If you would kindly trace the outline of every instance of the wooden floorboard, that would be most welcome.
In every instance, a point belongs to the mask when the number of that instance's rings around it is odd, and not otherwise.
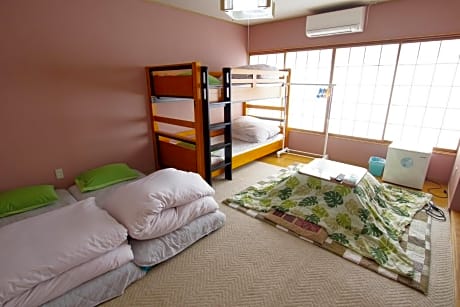
[[[460,307],[460,284],[458,280],[460,276],[460,250],[458,244],[460,244],[460,212],[450,211],[450,216],[452,240],[452,244],[454,252],[454,266],[455,268],[454,273],[455,283],[455,287],[456,307]]]
[[[460,282],[456,279],[460,277],[460,250],[458,246],[460,243],[460,212],[451,211],[449,215],[450,217],[451,228],[452,248],[453,246],[454,271],[456,307],[460,307]],[[284,167],[296,163],[308,163],[315,158],[286,153],[281,155],[279,158],[276,154],[272,154],[263,158],[259,159],[259,161]],[[430,181],[426,181],[422,190],[433,195],[433,202],[438,206],[446,209],[448,205],[447,200],[447,186]]]

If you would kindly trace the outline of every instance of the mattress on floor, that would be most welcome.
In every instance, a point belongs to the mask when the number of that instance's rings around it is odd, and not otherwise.
[[[57,296],[91,278],[96,277],[95,273],[101,274],[133,259],[131,247],[127,244],[127,230],[106,212],[95,205],[94,198],[88,199],[6,225],[0,228],[0,244],[4,250],[0,254],[0,304],[19,305],[26,305],[43,303],[50,299],[48,295]],[[86,269],[85,263],[91,263],[106,254],[114,256],[106,260],[110,267],[99,273],[96,267],[105,268],[103,264],[92,268]],[[52,282],[53,278],[59,278],[66,274],[72,279],[56,282]],[[111,252],[124,244],[123,253]],[[65,287],[62,293],[54,294],[61,287]],[[80,283],[72,283],[73,278]]]
[[[128,262],[120,267],[88,281],[77,287],[54,299],[42,305],[45,307],[62,307],[85,306],[96,306],[106,301],[122,295],[129,285],[145,276],[146,271],[140,268],[132,262]]]
[[[56,193],[58,196],[58,200],[49,205],[21,213],[0,218],[0,227],[10,224],[14,222],[18,221],[47,212],[54,210],[73,203],[78,202],[67,190],[63,189],[56,189]]]
[[[133,257],[131,248],[128,244],[124,244],[94,259],[73,268],[55,277],[40,283],[31,289],[13,298],[5,303],[4,307],[15,306],[37,306],[62,295],[68,291],[84,283],[110,271],[118,268],[128,263]]]
[[[182,227],[161,237],[148,240],[138,240],[130,239],[130,243],[132,247],[134,256],[134,263],[142,267],[150,267],[160,263],[176,255],[200,239],[218,229],[224,225],[226,217],[225,214],[217,210],[217,211],[201,216]]]
[[[36,306],[51,299],[46,305],[55,306],[95,306],[105,301],[113,298],[122,294],[128,285],[141,278],[145,275],[145,271],[141,269],[131,261],[133,257],[131,248],[127,243],[112,252],[102,255],[94,260],[95,262],[91,264],[85,264],[80,267],[76,267],[72,273],[61,274],[55,278],[41,284],[27,292],[9,300],[5,305],[24,306]],[[52,204],[29,211],[6,217],[0,219],[0,227],[64,207],[77,202],[67,189],[55,189],[59,199]],[[86,272],[85,274],[78,274],[82,270]]]
[[[142,172],[135,170],[139,173],[139,177],[135,179],[121,182],[109,186],[98,190],[87,192],[81,192],[77,186],[77,185],[73,184],[67,189],[74,198],[79,201],[90,197],[96,197],[96,204],[98,201],[98,199],[101,199],[105,197],[118,187],[130,182],[137,180],[146,176]]]

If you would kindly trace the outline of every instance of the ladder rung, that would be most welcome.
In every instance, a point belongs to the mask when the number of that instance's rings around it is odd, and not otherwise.
[[[224,106],[228,104],[231,104],[231,101],[220,101],[218,102],[210,102],[209,105],[211,108],[220,107]]]
[[[213,166],[212,166],[211,170],[213,171],[227,167],[231,167],[231,162],[226,162],[228,163],[222,162],[221,162],[217,164]]]
[[[220,142],[222,143],[217,143],[210,146],[210,150],[211,152],[227,147],[231,145],[231,143]]]
[[[218,123],[210,124],[209,127],[210,130],[217,130],[222,129],[231,125],[231,123],[229,122],[220,122]]]

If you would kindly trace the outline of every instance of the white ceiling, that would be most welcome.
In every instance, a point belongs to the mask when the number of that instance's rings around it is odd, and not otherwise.
[[[361,0],[357,1],[351,0],[275,0],[275,15],[274,19],[255,20],[251,20],[249,24],[255,24],[271,22],[286,19],[310,15],[323,12],[350,8],[358,6],[374,4],[380,2],[385,2],[391,0]],[[197,13],[232,22],[247,25],[248,21],[234,21],[220,9],[220,0],[147,0],[147,1],[161,4]]]

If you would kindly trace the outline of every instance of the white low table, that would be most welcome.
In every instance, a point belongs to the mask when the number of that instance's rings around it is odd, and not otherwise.
[[[361,180],[367,172],[365,168],[347,164],[322,158],[318,158],[303,166],[299,169],[299,173],[315,177],[326,180],[335,182],[340,183],[351,186],[356,186]],[[337,181],[336,178],[341,174],[345,175],[342,181]]]

